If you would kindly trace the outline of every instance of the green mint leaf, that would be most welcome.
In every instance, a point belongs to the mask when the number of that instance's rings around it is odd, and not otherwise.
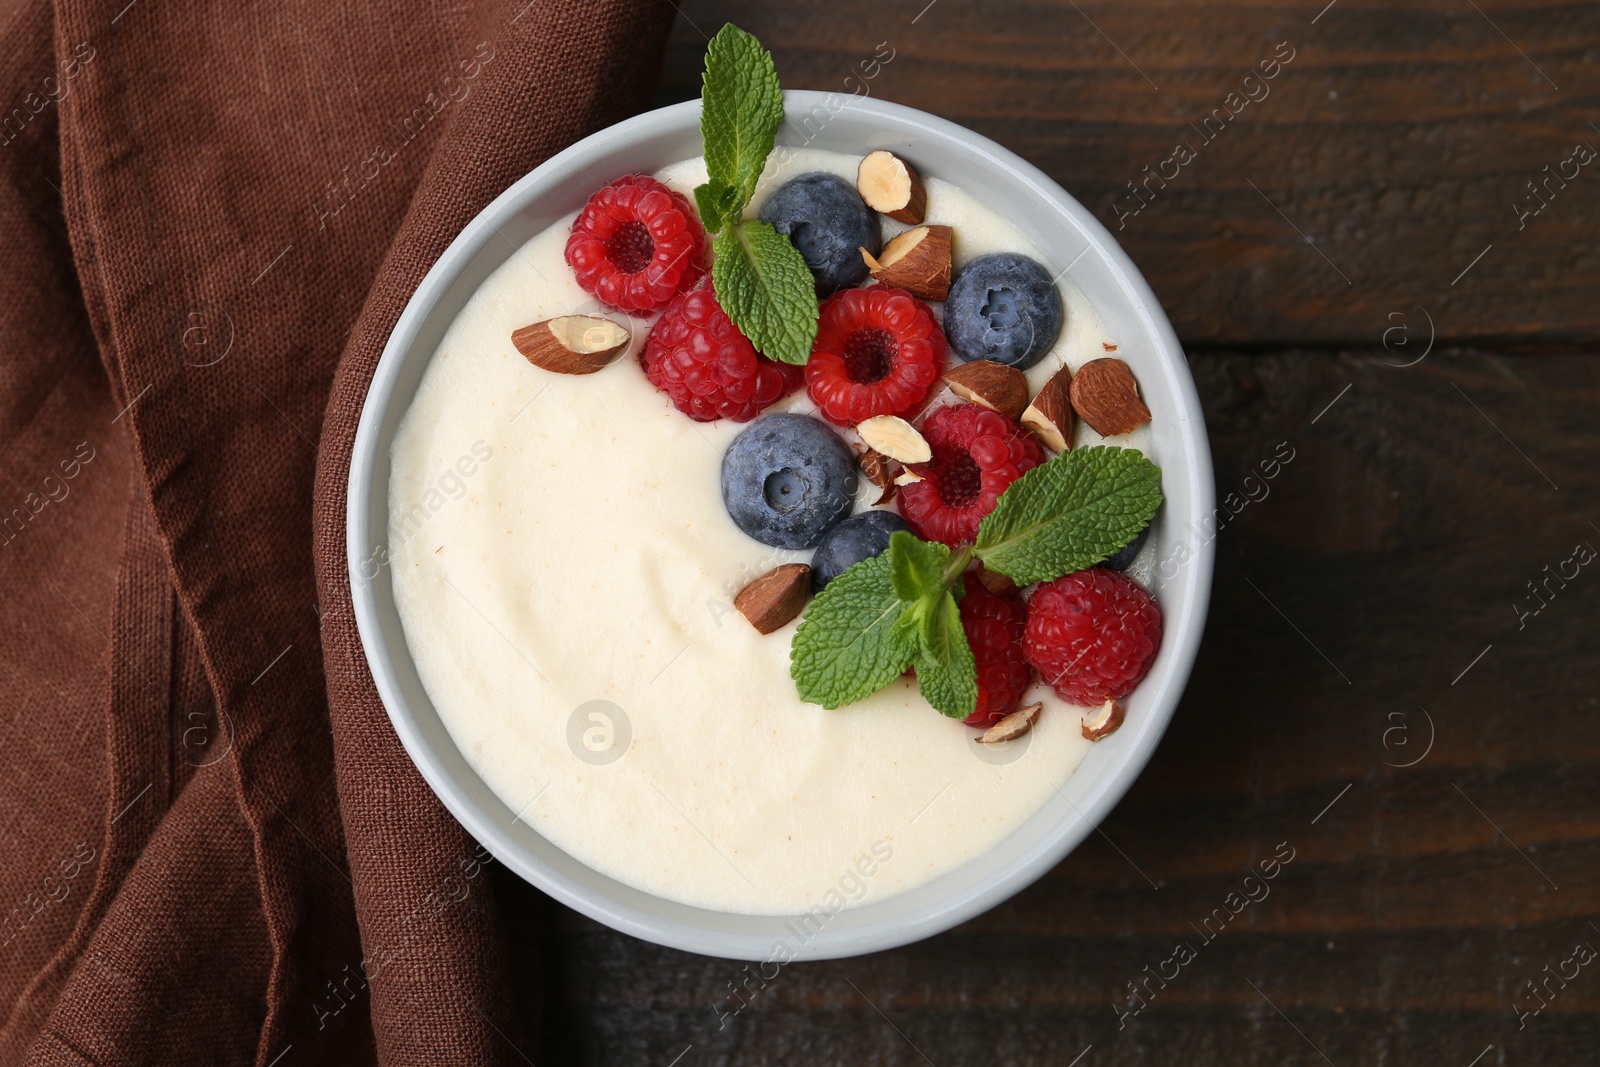
[[[1160,470],[1138,451],[1105,445],[1068,452],[1029,471],[1009,487],[980,526],[974,551],[987,567],[1004,574],[1021,584],[1050,580],[1097,564],[1132,540],[1150,521],[1161,501]]]
[[[915,666],[920,693],[935,709],[948,717],[965,718],[976,708],[977,688],[975,661],[961,623],[958,605],[953,594],[946,590],[932,600],[932,609],[923,615],[919,636],[919,648]]]
[[[731,24],[725,24],[708,45],[703,79],[701,130],[710,185],[732,187],[736,194],[733,209],[722,212],[721,221],[737,221],[750,199],[774,144],[775,133],[783,120],[782,93],[771,55],[755,37]]]
[[[920,540],[907,531],[896,531],[892,534],[886,554],[890,560],[890,571],[895,593],[903,600],[914,603],[946,592],[947,587],[943,575],[944,564],[949,555],[949,550],[945,545]]]
[[[918,644],[898,623],[906,604],[894,592],[889,559],[886,554],[858,562],[828,584],[809,606],[794,637],[791,649],[791,673],[801,699],[830,709],[859,700],[889,685],[917,658]]]
[[[695,202],[707,231],[717,234],[714,245],[713,284],[718,303],[756,349],[774,360],[796,365],[806,364],[815,335],[818,311],[813,278],[802,257],[788,239],[758,220],[741,221],[774,145],[776,131],[783,121],[782,94],[771,56],[753,36],[731,24],[725,24],[708,46],[703,81],[701,126],[708,181],[695,189]]]
[[[975,664],[960,621],[956,595],[952,591],[945,572],[951,551],[944,545],[920,540],[903,530],[893,533],[887,551],[892,587],[905,606],[896,625],[902,638],[916,650],[915,664],[920,692],[935,708],[945,715],[964,718],[975,708],[977,695]]]
[[[807,363],[816,334],[818,313],[814,279],[801,254],[787,238],[762,221],[749,219],[727,224],[714,240],[713,283],[718,303],[753,346],[768,358],[800,366]]]
[[[707,231],[711,233],[719,232],[730,219],[733,202],[738,193],[732,186],[715,182],[709,182],[695,188],[694,195],[702,223]]]
[[[976,665],[961,624],[958,604],[945,573],[951,550],[901,531],[894,534],[885,553],[854,565],[826,587],[809,608],[795,636],[791,651],[791,672],[802,699],[831,708],[858,700],[888,685],[909,666],[915,666],[921,692],[931,705],[947,716],[965,718],[977,705]]]

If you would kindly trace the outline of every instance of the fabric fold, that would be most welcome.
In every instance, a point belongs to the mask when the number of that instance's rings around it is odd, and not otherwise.
[[[371,683],[354,625],[344,561],[344,486],[356,422],[381,348],[404,303],[443,248],[487,201],[555,151],[648,103],[674,10],[664,2],[477,1],[428,12],[347,8],[290,0],[245,5],[21,0],[0,30],[0,106],[22,101],[0,124],[0,251],[15,268],[0,278],[0,433],[11,447],[0,477],[0,601],[15,639],[0,647],[2,899],[25,901],[0,967],[0,1059],[37,1063],[489,1063],[531,1060],[537,1049],[509,995],[509,945],[484,871],[490,859],[442,809],[400,747]]]

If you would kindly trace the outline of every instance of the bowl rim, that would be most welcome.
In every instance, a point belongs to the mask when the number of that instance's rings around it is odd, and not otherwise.
[[[773,945],[774,934],[717,930],[714,920],[759,918],[777,924],[784,916],[751,916],[667,903],[707,917],[705,922],[663,918],[615,897],[641,893],[600,894],[531,855],[489,810],[470,797],[430,743],[397,675],[391,657],[410,654],[387,643],[376,585],[390,580],[385,566],[371,579],[363,574],[372,547],[386,544],[387,529],[374,530],[372,496],[377,465],[387,463],[390,438],[383,433],[409,353],[440,299],[503,221],[537,202],[544,186],[581,159],[602,155],[689,120],[697,127],[701,101],[694,99],[643,113],[588,136],[554,155],[507,188],[470,221],[432,265],[395,322],[368,387],[351,455],[346,507],[346,546],[353,607],[364,653],[378,694],[405,750],[436,796],[472,836],[525,880],[574,910],[622,932],[671,948],[732,959],[762,959]],[[928,905],[866,925],[820,930],[793,958],[828,959],[898,947],[949,929],[1015,895],[1057,864],[1092,832],[1139,777],[1171,719],[1197,656],[1209,602],[1216,546],[1208,539],[1184,563],[1180,617],[1164,616],[1163,653],[1174,658],[1148,717],[1122,758],[1089,794],[1065,813],[1055,831],[978,883]],[[1063,213],[1111,270],[1113,279],[1156,342],[1179,415],[1177,429],[1189,460],[1182,472],[1194,515],[1209,515],[1215,508],[1214,473],[1197,392],[1180,343],[1148,282],[1099,219],[1042,171],[1001,145],[964,127],[906,105],[835,92],[785,90],[785,110],[824,108],[890,124],[904,135],[927,138],[934,152],[975,151],[1012,175],[1030,194]],[[604,881],[614,881],[573,859],[575,864]],[[981,854],[954,870],[983,862]]]

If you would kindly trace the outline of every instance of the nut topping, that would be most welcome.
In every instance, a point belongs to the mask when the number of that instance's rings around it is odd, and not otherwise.
[[[904,464],[921,464],[930,462],[932,458],[931,446],[917,429],[898,416],[883,415],[870,418],[859,424],[856,428],[864,443],[870,448],[888,458]]]
[[[1103,436],[1112,437],[1128,433],[1151,420],[1151,414],[1140,398],[1137,382],[1127,364],[1121,359],[1106,357],[1093,360],[1083,365],[1071,379],[1070,394],[1072,407],[1087,424]]]
[[[799,615],[805,606],[810,589],[810,567],[805,564],[785,564],[777,567],[748,584],[734,599],[734,605],[762,635],[769,634],[782,627]]]
[[[531,363],[545,370],[565,374],[589,374],[601,369],[613,361],[628,345],[631,335],[626,328],[606,318],[587,315],[566,315],[521,328],[512,333],[512,343]]]
[[[1082,736],[1092,742],[1098,741],[1116,731],[1124,721],[1125,711],[1116,699],[1108,699],[1102,706],[1083,716],[1081,726]]]
[[[926,209],[926,190],[920,177],[910,165],[889,151],[880,149],[869,153],[858,166],[857,189],[868,206],[902,223],[917,225],[924,221]]]
[[[976,739],[976,743],[993,744],[1011,740],[1021,736],[1029,731],[1037,721],[1042,709],[1042,702],[1036,702],[1025,706],[1008,715],[992,726]]]
[[[1016,368],[996,361],[978,360],[960,364],[950,369],[944,377],[951,390],[959,397],[995,411],[1014,421],[1021,417],[1028,405],[1029,388],[1025,375]]]
[[[1058,453],[1070,450],[1073,431],[1073,412],[1069,396],[1072,374],[1068,368],[1062,367],[1041,389],[1021,415],[1019,423],[1030,429],[1045,446]]]
[[[996,571],[990,570],[980,562],[972,573],[980,584],[989,592],[998,596],[1006,596],[1016,593],[1019,588],[1015,581],[1008,576]]]
[[[892,502],[897,492],[895,463],[884,455],[870,448],[864,447],[856,450],[856,458],[859,466],[870,482],[881,490],[881,495],[873,506],[880,506]]]
[[[884,285],[900,288],[923,300],[943,301],[947,298],[951,279],[951,252],[952,230],[949,226],[926,225],[912,228],[891,239],[876,258],[862,248],[861,252],[873,278]]]

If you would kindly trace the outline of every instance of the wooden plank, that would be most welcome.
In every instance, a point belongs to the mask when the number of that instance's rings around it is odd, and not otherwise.
[[[1295,457],[1220,529],[1214,601],[1200,662],[1169,734],[1135,787],[1096,834],[1042,880],[1002,906],[936,939],[865,958],[790,966],[726,1020],[742,965],[651,946],[608,930],[546,901],[507,875],[497,880],[519,944],[545,952],[545,993],[523,992],[525,1011],[544,1011],[542,1062],[597,1063],[701,1064],[1069,1064],[1092,1044],[1081,1064],[1267,1065],[1376,1062],[1466,1064],[1544,1064],[1588,1063],[1600,1034],[1600,964],[1587,966],[1519,1031],[1517,994],[1585,942],[1600,949],[1600,718],[1600,664],[1592,653],[1600,606],[1600,571],[1586,566],[1536,614],[1519,618],[1512,603],[1580,540],[1600,547],[1596,425],[1600,363],[1586,355],[1509,357],[1439,350],[1413,367],[1302,352],[1197,354],[1191,358],[1209,420],[1219,491],[1242,490],[1283,441]],[[1232,914],[1227,896],[1284,841],[1295,851],[1262,898]],[[1129,984],[1162,967],[1182,940],[1196,957],[1127,1020]]]
[[[732,20],[771,46],[785,86],[870,94],[927,110],[991,136],[1049,172],[1115,232],[1149,279],[1185,341],[1238,343],[1378,340],[1392,313],[1429,309],[1443,338],[1571,338],[1600,331],[1599,167],[1567,165],[1578,177],[1543,184],[1581,142],[1600,150],[1591,105],[1597,85],[1589,58],[1600,45],[1600,7],[1579,2],[1385,5],[1369,0],[1313,0],[1305,5],[1035,2],[846,5],[818,0],[768,5],[739,0],[686,2],[670,47],[664,100],[696,95],[705,34]],[[861,65],[886,48],[894,57],[864,79]],[[1260,78],[1259,63],[1293,55],[1271,80]],[[1195,158],[1165,165],[1181,143]]]

